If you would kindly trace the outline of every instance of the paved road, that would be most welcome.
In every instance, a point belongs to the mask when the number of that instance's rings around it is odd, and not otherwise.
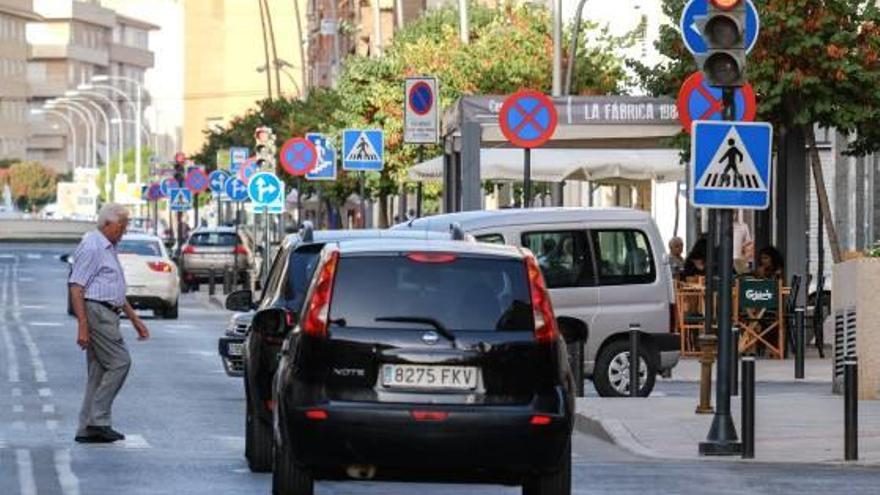
[[[192,295],[183,296],[179,321],[148,320],[154,339],[145,343],[135,342],[130,325],[125,325],[134,363],[130,376],[114,409],[115,425],[129,436],[125,443],[108,446],[83,446],[72,441],[84,377],[84,357],[74,343],[74,326],[65,313],[65,267],[56,257],[70,248],[0,244],[0,494],[46,495],[161,494],[269,494],[270,476],[249,474],[243,459],[243,403],[241,382],[224,376],[216,354],[216,339],[225,324],[227,315]],[[878,468],[741,464],[725,462],[661,462],[634,457],[595,438],[577,434],[574,446],[574,492],[580,494],[713,493],[837,493],[845,487],[848,493],[876,493],[880,477]],[[449,486],[382,483],[318,483],[319,494],[468,494],[495,495],[519,493],[515,488],[491,486]]]

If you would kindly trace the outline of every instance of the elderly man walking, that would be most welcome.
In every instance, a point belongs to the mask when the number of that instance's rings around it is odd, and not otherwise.
[[[68,282],[72,307],[78,323],[77,343],[87,354],[88,378],[75,440],[84,443],[109,443],[124,439],[124,435],[111,428],[111,409],[113,401],[125,381],[130,365],[130,355],[120,332],[120,314],[125,312],[137,332],[139,340],[149,339],[149,331],[134,310],[126,301],[126,284],[121,266],[118,259],[116,247],[126,230],[128,223],[128,211],[121,205],[110,203],[102,207],[98,216],[97,229],[86,234],[73,255],[73,265]]]

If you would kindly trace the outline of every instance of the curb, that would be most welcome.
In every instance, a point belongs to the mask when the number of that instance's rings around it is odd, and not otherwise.
[[[575,429],[580,433],[590,435],[622,448],[631,453],[641,457],[655,459],[676,460],[676,457],[664,456],[640,443],[626,427],[623,423],[617,420],[605,420],[585,412],[577,412],[575,416]]]

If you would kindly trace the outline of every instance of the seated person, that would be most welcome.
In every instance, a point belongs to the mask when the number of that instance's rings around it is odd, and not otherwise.
[[[679,275],[681,280],[684,281],[694,277],[698,277],[705,276],[706,270],[707,242],[706,237],[701,237],[694,245],[685,260],[684,266]]]
[[[758,265],[753,274],[757,278],[769,279],[772,278],[784,278],[784,264],[783,257],[777,249],[771,246],[767,246],[760,250],[758,256]]]

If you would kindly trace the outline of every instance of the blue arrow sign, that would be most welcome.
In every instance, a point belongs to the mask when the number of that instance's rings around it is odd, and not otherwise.
[[[229,178],[228,174],[222,170],[214,170],[209,176],[210,190],[215,194],[221,194],[223,193],[226,182]]]
[[[185,188],[170,188],[169,193],[170,207],[172,211],[188,211],[192,206],[192,191]]]
[[[374,129],[362,130],[348,129],[343,132],[343,169],[354,171],[382,171],[384,162],[384,138],[383,131]]]
[[[707,14],[709,0],[690,0],[683,10],[679,26],[685,46],[693,55],[699,56],[707,54],[707,45],[703,37],[699,23]],[[757,40],[760,27],[759,15],[755,6],[751,0],[746,0],[745,44],[747,53],[751,51]]]
[[[246,184],[238,178],[232,177],[226,181],[224,188],[226,195],[233,201],[238,202],[245,201],[248,197],[248,189]]]
[[[769,207],[771,180],[772,126],[767,123],[722,122],[713,121],[695,121],[692,126],[690,189],[691,204],[696,207],[735,209],[765,209]]]
[[[283,186],[279,178],[274,174],[270,172],[261,172],[254,175],[250,180],[248,184],[248,195],[256,206],[260,206],[269,205],[275,202],[281,195],[283,190]]]
[[[161,192],[164,197],[170,197],[170,189],[175,188],[179,188],[180,186],[177,180],[169,177],[163,180],[160,185]]]
[[[315,181],[327,180],[331,181],[336,180],[337,176],[336,163],[336,152],[334,144],[326,138],[323,134],[315,133],[307,133],[306,137],[315,147],[318,157],[317,163],[312,171],[306,174],[306,180]]]

